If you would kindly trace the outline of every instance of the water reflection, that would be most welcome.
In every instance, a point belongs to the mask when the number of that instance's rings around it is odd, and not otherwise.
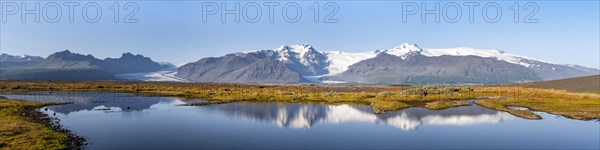
[[[66,92],[34,92],[11,94],[4,94],[2,95],[10,99],[17,99],[29,101],[48,102],[69,102],[74,104],[52,106],[52,111],[59,113],[68,114],[74,112],[85,110],[89,111],[94,110],[142,111],[149,108],[153,105],[158,103],[161,101],[161,97],[133,96],[132,94],[124,93],[95,92],[93,91]]]
[[[59,113],[66,114],[85,110],[90,111],[96,110],[115,111],[120,111],[129,112],[145,110],[156,104],[183,104],[204,101],[202,100],[181,100],[176,98],[139,95],[135,95],[128,93],[122,93],[90,91],[74,91],[60,92],[42,91],[40,92],[10,93],[4,93],[0,95],[10,99],[14,99],[38,102],[56,102],[61,103],[68,102],[73,104],[63,105],[55,105],[50,107],[52,111]]]
[[[331,123],[338,124],[348,122],[363,122],[390,125],[401,129],[405,131],[413,130],[423,125],[447,125],[462,126],[480,124],[495,124],[507,119],[513,118],[511,114],[488,109],[478,106],[471,106],[452,108],[439,111],[434,111],[423,108],[410,108],[379,115],[371,112],[369,106],[351,105],[337,105],[333,106],[313,105],[291,104],[287,105],[275,104],[245,104],[235,103],[237,104],[216,105],[212,106],[227,113],[231,116],[257,121],[272,123],[280,127],[307,129],[317,123]]]
[[[389,125],[407,131],[413,130],[424,125],[447,125],[462,126],[480,124],[495,124],[507,119],[513,118],[511,114],[488,109],[478,106],[471,106],[452,108],[439,111],[434,111],[423,108],[411,108],[389,112],[385,114],[376,114],[372,113],[369,106],[361,105],[329,105],[281,104],[231,103],[231,104],[212,105],[206,107],[219,110],[228,115],[237,118],[275,124],[280,127],[300,129],[308,129],[317,123],[341,124],[347,122],[359,122]],[[173,98],[154,97],[135,95],[124,93],[96,92],[92,91],[76,92],[47,92],[35,92],[12,94],[1,94],[7,98],[34,101],[67,102],[71,102],[74,104],[51,106],[50,109],[54,112],[67,115],[71,113],[83,111],[124,112],[131,112],[147,110],[154,106],[167,105],[178,105],[197,101],[186,101]]]
[[[598,122],[581,121],[551,117],[542,113],[543,120],[526,120],[514,117],[506,113],[488,109],[475,105],[447,109],[439,111],[433,111],[423,108],[411,108],[380,114],[373,114],[367,105],[315,105],[293,104],[259,104],[237,103],[203,106],[181,106],[181,104],[198,102],[169,97],[134,96],[130,94],[101,92],[35,92],[37,93],[0,94],[8,98],[32,101],[70,102],[74,104],[49,106],[41,111],[59,119],[62,125],[87,139],[90,144],[85,148],[94,149],[278,149],[433,149],[437,148],[458,149],[475,148],[486,149],[572,149],[576,148],[599,149],[600,136],[596,133],[600,132]]]

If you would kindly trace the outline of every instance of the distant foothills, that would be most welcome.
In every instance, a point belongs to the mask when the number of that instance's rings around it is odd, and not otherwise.
[[[424,49],[414,44],[406,43],[390,49],[369,51],[360,53],[353,53],[338,51],[318,51],[313,47],[306,44],[302,45],[280,46],[274,49],[270,49],[233,53],[218,57],[209,57],[177,67],[169,63],[160,63],[144,56],[125,53],[119,58],[98,59],[91,55],[84,55],[71,52],[67,50],[54,53],[46,58],[27,55],[16,56],[2,53],[0,57],[0,80],[121,80],[144,81],[201,82],[236,83],[276,83],[280,84],[301,83],[348,84],[377,84],[381,85],[400,84],[426,84],[445,83],[468,84],[503,84],[533,82],[587,76],[600,74],[599,69],[573,65],[556,64],[532,58],[505,53],[504,51],[467,48],[466,47],[442,49]]]

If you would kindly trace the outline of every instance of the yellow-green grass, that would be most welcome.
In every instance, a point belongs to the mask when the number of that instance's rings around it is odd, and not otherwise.
[[[127,92],[131,92],[141,94],[153,94],[163,96],[173,96],[191,98],[200,98],[215,101],[267,101],[275,102],[279,101],[290,102],[323,102],[340,103],[347,102],[352,103],[356,102],[391,101],[416,102],[424,102],[444,100],[462,100],[476,98],[473,94],[458,92],[443,94],[420,95],[416,94],[408,95],[401,93],[408,89],[412,89],[417,87],[391,86],[324,86],[302,85],[270,85],[248,84],[229,84],[185,83],[147,82],[57,82],[35,81],[6,81],[6,83],[0,86],[0,92],[29,91],[60,90],[103,90]]]
[[[376,101],[372,103],[372,111],[375,113],[384,113],[388,111],[398,110],[411,107],[411,105],[402,102],[396,101]]]
[[[504,101],[502,100],[481,100],[474,103],[486,107],[498,110],[507,112],[516,116],[527,119],[532,119],[537,120],[542,118],[540,116],[529,111],[523,110],[512,109],[507,107],[508,106],[503,104],[498,101]]]
[[[298,85],[250,84],[187,83],[151,82],[59,82],[37,81],[2,81],[0,92],[63,90],[100,90],[130,92],[138,94],[151,94],[155,95],[205,99],[209,100],[213,103],[236,102],[266,102],[289,103],[314,103],[337,104],[345,103],[352,104],[371,104],[375,112],[396,110],[408,107],[420,107],[424,105],[430,109],[442,109],[464,105],[461,101],[473,99],[478,99],[477,104],[490,108],[505,111],[525,118],[536,119],[529,111],[516,111],[505,107],[514,106],[526,107],[531,109],[565,116],[576,119],[600,119],[600,95],[592,93],[575,93],[563,91],[522,87],[506,86],[464,86],[458,87],[438,86],[332,86]]]
[[[69,139],[68,135],[53,130],[45,125],[35,122],[33,117],[29,117],[31,112],[36,108],[42,107],[49,104],[48,103],[30,102],[15,100],[0,99],[0,149],[64,149],[68,148]]]
[[[600,95],[591,93],[573,93],[564,91],[547,89],[519,88],[517,87],[503,87],[498,90],[501,96],[504,96],[505,100],[489,99],[478,100],[476,103],[485,107],[487,107],[508,112],[521,117],[533,119],[540,117],[530,112],[519,110],[519,111],[506,108],[509,106],[515,106],[528,108],[535,111],[540,111],[563,116],[575,119],[585,120],[600,119]]]
[[[431,110],[440,110],[448,108],[463,106],[466,106],[471,105],[466,101],[435,101],[433,102],[429,102],[425,104],[425,107]]]

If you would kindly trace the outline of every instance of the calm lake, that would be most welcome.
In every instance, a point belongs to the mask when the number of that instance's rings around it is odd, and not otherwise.
[[[87,149],[267,149],[413,149],[417,148],[434,149],[553,149],[600,149],[600,121],[579,121],[540,112],[543,120],[529,120],[518,118],[507,113],[489,109],[476,105],[466,106],[434,111],[423,108],[411,108],[380,114],[373,114],[367,105],[331,105],[234,103],[203,106],[182,106],[182,104],[198,102],[203,100],[186,100],[170,97],[133,96],[133,94],[101,92],[32,92],[22,93],[0,94],[8,98],[31,101],[74,102],[71,104],[45,107],[39,110],[58,119],[64,127],[87,139]]]

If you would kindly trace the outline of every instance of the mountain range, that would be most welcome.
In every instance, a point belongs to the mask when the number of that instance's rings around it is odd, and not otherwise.
[[[339,51],[317,51],[313,46],[306,44],[302,45],[282,46],[273,49],[234,53],[219,57],[209,57],[181,66],[175,76],[197,82],[269,83],[294,83],[313,82],[336,83],[385,84],[429,83],[462,83],[485,84],[499,84],[528,82],[559,79],[599,74],[600,70],[576,65],[561,65],[527,57],[510,54],[494,49],[490,50],[467,48],[463,47],[444,49],[424,49],[414,44],[406,43],[390,49],[370,51],[359,53],[351,53]]]
[[[98,59],[91,55],[83,55],[66,50],[52,54],[45,58],[34,56],[25,57],[19,56],[13,56],[6,54],[2,54],[3,58],[0,62],[0,79],[15,80],[118,80],[115,76],[117,74],[147,72],[159,71],[175,67],[169,64],[161,64],[153,61],[149,58],[141,55],[134,55],[130,53],[125,53],[119,58],[114,58]]]
[[[301,45],[281,46],[271,49],[232,53],[219,57],[208,57],[183,65],[178,68],[168,63],[158,63],[147,57],[125,53],[119,58],[98,59],[91,55],[84,55],[71,52],[67,50],[52,54],[46,58],[25,55],[15,56],[4,54],[0,55],[0,79],[11,80],[136,80],[159,81],[209,82],[232,83],[336,83],[359,84],[406,84],[437,83],[500,84],[517,83],[552,80],[600,74],[600,70],[581,66],[557,64],[523,56],[513,55],[497,49],[477,49],[464,47],[441,49],[425,49],[413,44],[406,43],[390,49],[354,53],[339,51],[318,51],[312,46],[307,44]]]
[[[44,58],[38,56],[22,55],[18,56],[10,55],[3,53],[1,54],[0,55],[0,62],[19,62],[36,61],[40,61],[44,59]]]

